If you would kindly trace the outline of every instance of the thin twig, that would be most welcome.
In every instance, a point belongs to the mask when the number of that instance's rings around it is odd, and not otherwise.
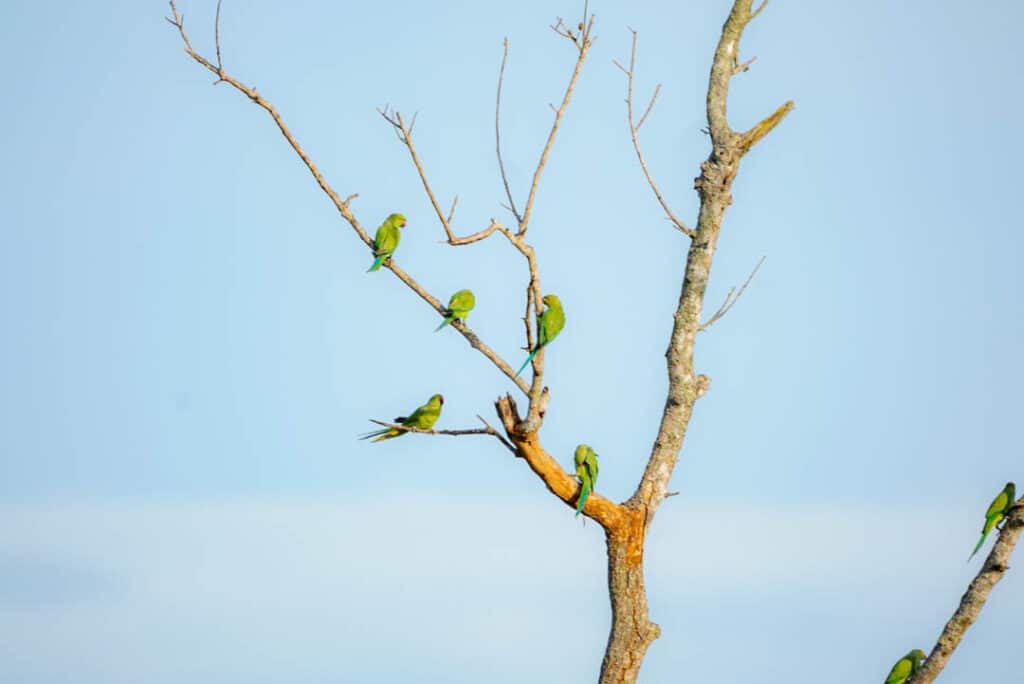
[[[757,56],[755,56],[745,62],[741,63],[738,62],[738,58],[734,58],[733,76],[748,71],[752,63],[757,60]]]
[[[656,86],[649,103],[643,114],[640,118],[636,125],[637,134],[652,110],[661,88],[661,84],[659,82]]]
[[[460,246],[470,244],[484,239],[488,237],[496,231],[501,230],[507,233],[508,229],[494,219],[494,218],[490,218],[491,223],[488,227],[476,233],[463,237],[456,238],[446,243],[453,246]]]
[[[755,10],[750,14],[749,21],[751,21],[759,15],[760,13],[768,3],[768,0],[763,0],[756,10]]]
[[[400,141],[408,150],[414,165],[433,208],[447,236],[449,243],[455,240],[455,236],[445,215],[428,181],[423,167],[411,138],[416,116],[415,114],[408,128],[400,112],[386,107],[377,109],[378,113],[393,127]]]
[[[221,0],[218,0],[216,9],[215,22],[215,45],[217,60],[218,73],[222,73],[223,71],[221,51],[219,36],[219,23],[221,8]]]
[[[571,38],[579,50],[579,54],[571,77],[560,106],[556,111],[554,120],[533,177],[517,235],[523,236],[527,230],[540,178],[557,133],[560,123],[569,103],[586,56],[592,44],[591,35],[594,20],[591,16],[586,23],[579,40]],[[559,32],[556,27],[556,32],[570,38],[572,34]]]
[[[477,418],[486,426],[488,433],[494,436],[510,451],[515,455],[519,456],[518,452],[514,446],[485,419],[481,415],[477,414]]]
[[[447,217],[447,221],[449,224],[452,222],[453,218],[459,198],[460,197],[456,194],[453,199],[451,207]]]
[[[477,417],[486,424],[484,428],[476,428],[456,430],[445,430],[423,429],[391,422],[369,419],[373,423],[385,427],[403,432],[415,433],[429,435],[452,436],[477,435],[490,435],[495,437],[508,449],[513,453],[517,453],[515,447],[478,415]],[[363,439],[374,436],[373,432],[364,434]]]
[[[648,168],[639,143],[639,131],[652,109],[660,91],[661,85],[657,85],[646,109],[638,122],[634,123],[633,104],[633,91],[638,33],[630,28],[633,34],[629,70],[614,60],[615,65],[627,75],[627,117],[633,146],[642,170],[657,200],[669,219],[677,229],[692,238],[695,237],[695,231],[687,226],[674,214],[661,193]]]
[[[766,257],[762,257],[756,265],[746,280],[737,291],[733,288],[730,289],[723,303],[710,319],[698,327],[698,331],[703,331],[720,319],[732,308],[742,295],[756,274]],[[732,295],[735,290],[735,296]]]
[[[506,195],[509,203],[508,208],[515,217],[518,223],[522,224],[522,217],[516,209],[503,161],[501,153],[500,124],[500,113],[501,97],[504,73],[508,54],[509,42],[507,36],[503,42],[503,54],[500,67],[497,87],[495,119],[496,153],[500,172]]]
[[[338,211],[353,229],[364,244],[373,249],[374,241],[352,213],[347,203],[357,195],[353,194],[343,200],[324,178],[319,170],[286,125],[274,106],[260,95],[255,89],[247,86],[225,72],[219,72],[217,67],[193,49],[183,26],[183,17],[178,13],[174,1],[169,0],[173,18],[167,18],[168,22],[176,27],[185,45],[185,52],[198,63],[241,92],[270,115],[286,140],[303,162],[325,194],[329,197]],[[463,336],[471,346],[487,358],[522,391],[528,395],[530,387],[523,379],[515,376],[515,370],[466,326],[457,320],[453,325]],[[385,261],[385,267],[392,271],[401,281],[440,314],[444,315],[448,309],[395,263],[393,258]]]

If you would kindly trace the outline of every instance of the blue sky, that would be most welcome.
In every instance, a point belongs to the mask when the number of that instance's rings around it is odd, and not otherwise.
[[[433,335],[437,316],[386,273],[364,274],[371,259],[262,112],[184,57],[162,3],[10,4],[0,32],[8,106],[0,110],[6,161],[0,173],[0,432],[0,674],[14,682],[457,681],[594,680],[608,628],[602,540],[595,525],[582,526],[491,439],[404,438],[375,446],[353,440],[371,417],[392,417],[444,392],[443,427],[470,427],[511,384],[450,330]],[[932,3],[926,11],[881,1],[816,8],[775,0],[748,30],[740,54],[760,58],[732,84],[731,123],[743,129],[791,98],[793,114],[742,162],[709,287],[709,310],[765,256],[760,273],[734,311],[698,340],[697,365],[713,382],[697,409],[672,486],[647,547],[652,616],[665,630],[645,665],[645,679],[804,680],[829,667],[838,682],[881,681],[893,660],[914,646],[929,648],[975,569],[964,565],[986,504],[1023,465],[1016,429],[1024,326],[1017,191],[1024,66],[1015,48],[1020,5]],[[466,286],[478,294],[473,328],[512,363],[521,359],[523,263],[499,238],[458,250],[447,247],[405,152],[374,108],[388,103],[418,117],[415,142],[443,204],[458,192],[457,231],[468,234],[506,216],[493,148],[494,85],[504,36],[511,42],[503,102],[504,157],[520,204],[573,60],[572,49],[547,28],[557,13],[575,22],[578,5],[397,2],[382,7],[315,2],[225,2],[221,30],[226,68],[272,100],[339,194],[360,193],[352,207],[371,229],[393,210],[409,216],[398,261],[441,299]],[[602,457],[601,492],[617,500],[630,495],[654,436],[666,385],[663,357],[687,244],[664,220],[635,163],[625,124],[624,79],[610,60],[628,58],[630,27],[640,31],[637,96],[664,87],[642,136],[648,163],[679,216],[695,215],[692,181],[708,151],[702,108],[709,60],[728,2],[594,4],[598,37],[546,169],[531,226],[545,289],[561,296],[570,322],[547,358],[552,398],[542,440],[567,465],[577,442],[592,443]],[[1010,678],[1021,666],[1004,655],[1024,601],[1023,581],[1011,571],[943,676],[951,682]],[[212,54],[212,0],[181,3],[196,48]]]

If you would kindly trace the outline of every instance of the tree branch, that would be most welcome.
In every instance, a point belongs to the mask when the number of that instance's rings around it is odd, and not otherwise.
[[[520,225],[524,219],[516,209],[503,161],[501,153],[500,124],[500,111],[502,87],[509,46],[508,37],[503,39],[503,54],[499,71],[496,100],[495,117],[496,154],[500,173],[509,204],[508,208]]]
[[[766,257],[762,257],[756,265],[746,280],[733,297],[735,289],[731,287],[723,303],[710,319],[698,327],[698,331],[703,331],[720,319],[731,309],[743,294],[764,261]]]
[[[580,24],[584,26],[578,37],[569,30],[559,30],[562,25],[560,18],[557,25],[552,27],[556,32],[572,41],[576,46],[579,52],[574,69],[560,106],[555,112],[555,118],[539,161],[533,176],[528,197],[517,235],[521,236],[525,235],[531,215],[534,202],[540,178],[558,130],[562,118],[570,101],[576,82],[587,54],[593,42],[591,36],[594,20],[593,16],[587,17],[587,11],[585,7],[583,20]]]
[[[661,421],[645,471],[632,497],[624,504],[629,507],[644,507],[646,511],[645,525],[649,525],[668,490],[668,485],[676,465],[695,402],[707,391],[711,379],[695,371],[693,358],[696,333],[701,329],[700,318],[713,258],[726,209],[732,202],[731,185],[738,170],[740,161],[751,145],[732,132],[726,116],[729,81],[733,77],[734,61],[744,29],[753,17],[751,11],[752,0],[736,0],[724,25],[710,71],[706,107],[713,151],[701,167],[701,175],[694,183],[701,201],[697,224],[688,252],[686,266],[666,357],[669,387]],[[791,103],[787,110],[775,118],[771,126],[762,127],[765,135],[791,108]],[[732,297],[719,311],[719,319],[737,299]]]
[[[407,426],[403,424],[369,419],[372,423],[389,428],[395,429],[406,432],[430,435],[458,436],[471,435],[490,435],[496,438],[509,450],[514,454],[519,455],[517,451],[506,438],[499,433],[485,420],[478,415],[477,417],[484,423],[485,428],[476,428],[457,430],[444,430],[424,429]]]
[[[993,588],[1002,578],[1009,566],[1009,559],[1024,527],[1024,496],[1009,511],[996,542],[977,575],[971,582],[962,598],[958,607],[944,628],[931,652],[919,671],[908,680],[907,684],[931,684],[943,669],[967,630],[978,618]]]
[[[451,229],[449,220],[443,212],[427,179],[421,162],[411,139],[415,119],[407,128],[400,112],[396,110],[390,110],[386,107],[377,109],[378,113],[394,128],[399,140],[408,150],[414,165],[434,210],[446,234],[448,243],[452,244],[456,239]],[[451,211],[454,212],[454,202]]]
[[[616,61],[615,65],[627,75],[627,115],[632,143],[642,170],[656,198],[670,220],[678,230],[692,238],[695,236],[695,232],[675,216],[662,195],[647,166],[639,144],[638,133],[654,105],[662,85],[657,85],[649,103],[638,123],[634,123],[633,104],[633,91],[636,50],[638,39],[638,35],[636,31],[631,30],[633,34],[629,69],[628,70]]]
[[[168,22],[177,28],[185,46],[184,51],[198,63],[241,92],[270,115],[284,137],[306,166],[322,190],[331,200],[340,214],[350,225],[364,244],[373,249],[374,241],[360,224],[350,209],[349,203],[357,194],[352,194],[343,200],[326,181],[317,167],[292,134],[275,108],[253,88],[246,86],[195,51],[190,42],[183,25],[183,17],[178,13],[174,1],[170,0],[169,4],[174,18],[167,18]],[[451,326],[459,331],[472,347],[482,353],[524,393],[530,393],[529,385],[522,379],[516,377],[513,369],[462,322],[456,320]],[[446,315],[447,308],[421,286],[390,258],[383,264],[403,282],[441,315]]]
[[[509,437],[516,449],[518,455],[525,459],[531,469],[543,482],[549,491],[575,510],[581,486],[572,474],[566,472],[558,463],[541,445],[535,431],[528,432],[523,430],[523,423],[520,419],[515,401],[509,394],[496,400],[495,407]],[[604,528],[610,530],[622,525],[625,512],[621,506],[595,492],[588,496],[582,513],[594,520]]]

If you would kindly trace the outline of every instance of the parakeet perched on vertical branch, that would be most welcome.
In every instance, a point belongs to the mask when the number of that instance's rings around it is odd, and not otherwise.
[[[469,312],[475,307],[475,297],[472,291],[467,289],[456,291],[451,297],[448,304],[448,312],[444,320],[435,330],[435,332],[450,324],[453,320],[459,319],[465,323]]]
[[[444,400],[443,395],[436,394],[431,396],[427,403],[419,407],[407,417],[396,417],[393,422],[413,428],[427,430],[431,429],[439,418]],[[407,432],[396,428],[385,428],[362,435],[359,439],[367,439],[374,436],[373,442],[389,439],[407,434]]]
[[[539,350],[547,345],[560,333],[564,326],[565,320],[564,310],[558,297],[550,294],[541,298],[545,308],[539,319],[537,343],[530,353],[526,360],[516,374],[517,377],[532,360]]]
[[[597,453],[587,444],[579,444],[575,450],[574,461],[576,469],[576,475],[580,481],[580,489],[576,513],[577,518],[582,511],[586,500],[596,484],[599,470]]]
[[[926,658],[926,654],[920,649],[914,649],[902,658],[894,665],[885,681],[885,684],[904,684],[911,674],[915,673],[921,666],[922,661]]]
[[[990,531],[1004,519],[1006,511],[1015,503],[1015,484],[1009,481],[992,502],[985,515],[985,521],[981,535],[981,537],[968,560],[968,563],[982,546]]]
[[[401,234],[400,229],[406,226],[406,217],[399,213],[393,213],[387,217],[383,223],[379,226],[375,235],[374,246],[375,260],[367,272],[377,271],[385,260],[392,255],[400,242]]]

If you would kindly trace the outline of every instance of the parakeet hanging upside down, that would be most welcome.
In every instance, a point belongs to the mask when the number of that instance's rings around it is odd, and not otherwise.
[[[920,668],[923,660],[926,658],[926,654],[920,649],[914,649],[898,661],[893,667],[884,683],[887,684],[904,684],[908,678]]]
[[[561,302],[557,296],[549,294],[541,298],[545,308],[539,319],[537,343],[515,376],[518,376],[532,360],[539,350],[554,340],[564,327],[565,317]]]
[[[599,470],[598,465],[598,456],[592,448],[585,444],[579,444],[575,450],[574,461],[576,468],[576,475],[580,481],[580,489],[576,513],[578,517],[583,509],[586,500],[596,484]]]
[[[987,536],[992,529],[1001,522],[1005,516],[1006,512],[1015,502],[1015,484],[1009,481],[992,502],[985,515],[985,521],[981,535],[981,537],[968,560],[968,563],[982,546]]]
[[[387,217],[383,223],[379,226],[375,235],[374,246],[375,260],[367,272],[377,271],[385,260],[392,255],[400,242],[401,234],[400,229],[406,226],[406,219],[404,215],[399,213],[393,213]]]
[[[448,304],[448,312],[445,319],[435,330],[436,332],[448,325],[455,319],[459,319],[464,322],[467,320],[468,314],[475,306],[475,297],[472,291],[467,289],[456,291],[451,297]]]
[[[413,428],[427,430],[431,429],[439,418],[444,400],[443,395],[436,394],[431,396],[427,403],[419,407],[407,417],[398,417],[392,422]],[[385,428],[362,435],[359,439],[367,439],[373,436],[372,443],[401,436],[408,432],[395,428]]]

